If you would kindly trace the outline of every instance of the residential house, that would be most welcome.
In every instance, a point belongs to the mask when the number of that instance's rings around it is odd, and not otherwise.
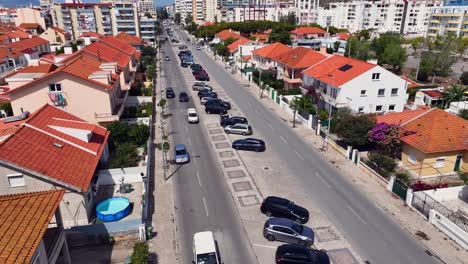
[[[463,110],[468,110],[468,101],[460,101],[456,102],[451,102],[449,108],[444,111],[446,111],[453,114],[458,115]]]
[[[25,67],[28,65],[28,61],[24,53],[16,49],[8,48],[9,47],[0,46],[0,84],[3,83],[3,79],[6,75],[15,70],[21,68]]]
[[[49,53],[50,51],[50,46],[48,41],[40,37],[34,36],[26,39],[22,39],[18,41],[12,42],[5,45],[6,47],[18,50],[22,52],[29,50],[33,50],[37,52],[39,56],[45,53]]]
[[[284,82],[284,89],[294,89],[299,88],[299,85],[302,84],[302,71],[318,63],[328,57],[323,54],[311,49],[302,47],[298,47],[288,51],[275,56],[273,58],[277,63],[277,79],[282,79]]]
[[[415,99],[414,103],[417,105],[425,105],[430,107],[439,106],[444,106],[444,100],[442,99],[443,93],[443,89],[441,88],[437,88],[435,89],[421,89],[416,92]]]
[[[41,9],[37,8],[27,7],[23,8],[16,8],[15,20],[15,24],[18,25],[22,26],[22,24],[26,24],[31,23],[37,24],[43,29],[47,28],[46,27],[45,20],[43,14],[41,13]]]
[[[273,59],[274,57],[291,50],[291,48],[281,43],[277,42],[272,44],[256,49],[252,52],[252,64],[257,68],[263,70],[276,69],[278,63]]]
[[[81,34],[78,38],[78,40],[83,41],[85,46],[95,42],[101,38],[105,36],[104,35],[96,32],[90,31],[89,31]]]
[[[215,36],[212,42],[213,43],[220,43],[225,41],[228,39],[234,39],[234,40],[238,39],[242,37],[239,33],[236,32],[231,29],[225,29],[215,34]]]
[[[46,190],[48,191],[3,195],[0,196],[0,207],[3,211],[0,215],[0,228],[2,235],[0,239],[0,262],[5,264],[24,263],[40,264],[71,263],[69,252],[62,221],[59,205],[64,195],[64,190]]]
[[[49,41],[50,45],[53,45],[62,46],[71,41],[72,35],[68,32],[58,27],[50,27],[41,34],[40,37],[48,41]]]
[[[309,93],[315,94],[319,107],[333,112],[340,108],[348,107],[355,112],[360,113],[371,113],[402,112],[407,100],[407,81],[385,69],[378,65],[359,60],[338,55],[333,55],[303,71],[303,84],[302,88]]]
[[[245,50],[239,48],[242,46],[247,45],[252,43],[253,44],[254,42],[244,37],[241,37],[229,45],[227,47],[228,51],[234,62],[240,62],[243,56],[249,55],[250,54],[246,54]]]
[[[134,35],[129,34],[125,32],[122,32],[113,37],[119,40],[130,45],[134,47],[138,50],[142,50],[143,46],[144,46],[144,42],[143,38],[138,37]]]
[[[390,113],[376,117],[377,122],[384,122],[390,124],[395,124],[401,127],[403,136],[401,137],[402,145],[401,166],[409,171],[416,177],[436,177],[446,175],[453,175],[459,170],[468,172],[468,121],[438,108],[426,109],[410,110],[404,111],[400,113]]]
[[[294,30],[290,31],[291,38],[295,39],[295,40],[300,39],[304,39],[319,38],[327,37],[331,36],[324,30],[320,28],[316,27],[299,27]]]
[[[99,163],[107,163],[109,155],[107,144],[109,133],[105,128],[89,123],[56,107],[46,104],[30,115],[27,108],[20,116],[0,120],[0,194],[18,194],[26,192],[45,191],[62,188],[65,192],[59,209],[62,213],[64,228],[88,224],[93,218],[95,187],[96,178],[95,173]],[[92,96],[88,96],[87,100],[91,100]],[[48,207],[42,207],[42,211]]]
[[[38,23],[21,23],[19,26],[26,29],[26,30],[30,32],[34,35],[38,35],[42,33],[44,30],[44,28]]]

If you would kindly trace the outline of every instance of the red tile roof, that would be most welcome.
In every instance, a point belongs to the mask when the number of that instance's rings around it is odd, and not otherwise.
[[[421,92],[433,98],[439,98],[444,94],[440,91],[438,90],[425,90],[421,91]]]
[[[9,39],[27,39],[31,36],[32,36],[31,34],[20,30],[14,30],[9,32],[4,35],[1,35]]]
[[[64,111],[50,105],[46,105],[34,113],[21,124],[16,132],[0,143],[0,158],[2,162],[6,162],[20,170],[32,171],[41,177],[47,177],[66,187],[76,190],[86,191],[88,188],[100,158],[106,146],[109,134],[107,130],[96,125],[91,125],[80,119]],[[68,134],[62,132],[54,127],[74,128],[93,132],[91,139],[87,142]],[[3,124],[5,128],[12,128],[9,124],[2,121],[0,125],[0,132]],[[60,147],[54,146],[58,143]]]
[[[339,39],[342,40],[347,40],[351,35],[348,33],[339,33],[338,36]]]
[[[19,70],[8,73],[4,78],[7,78],[15,75],[19,73],[49,73],[53,71],[58,67],[53,64],[38,64],[40,65],[33,66],[29,66]]]
[[[310,76],[323,82],[327,83],[336,87],[340,86],[357,77],[371,69],[377,66],[377,65],[369,63],[359,60],[339,55],[334,55],[312,66],[303,72],[303,74]],[[342,67],[346,65],[353,66],[345,71],[339,69]]]
[[[57,32],[62,34],[67,37],[70,37],[71,35],[70,33],[58,27],[51,27],[52,30],[57,31]]]
[[[92,38],[100,38],[104,36],[104,35],[101,34],[96,32],[88,31],[90,32],[85,32],[80,35],[79,38],[89,37]]]
[[[210,21],[207,21],[202,24],[197,27],[202,27],[207,26],[215,24],[214,23]]]
[[[230,29],[225,29],[215,34],[215,36],[223,41],[225,41],[230,38],[236,39],[241,38],[241,35],[235,32]]]
[[[421,115],[430,110],[429,108],[420,108],[422,109],[412,110],[405,110],[402,112],[396,112],[388,113],[383,115],[379,115],[375,116],[376,122],[379,123],[385,123],[389,124],[400,125],[405,123]]]
[[[95,42],[85,47],[77,52],[75,56],[83,52],[86,52],[93,55],[97,58],[103,60],[107,62],[117,62],[118,66],[123,69],[127,67],[131,59],[131,56],[121,52],[117,49],[104,44],[101,42]]]
[[[267,58],[271,59],[274,57],[291,50],[289,47],[281,43],[277,42],[276,43],[270,44],[261,48],[253,50],[252,53],[253,54],[257,56],[259,56],[263,58]]]
[[[23,50],[35,48],[41,45],[49,43],[48,42],[48,41],[40,37],[35,36],[35,37],[30,38],[21,40],[16,42],[6,44],[6,46],[12,48],[17,49],[22,51]]]
[[[316,51],[309,48],[302,47],[299,47],[273,57],[274,60],[282,64],[287,66],[288,68],[297,69],[304,69],[309,67],[327,58],[326,56]]]
[[[136,45],[143,44],[144,42],[144,40],[134,35],[129,34],[125,32],[121,32],[115,36],[115,38],[124,42],[130,45]]]
[[[12,58],[16,58],[22,56],[23,54],[22,52],[16,49],[12,49],[5,47],[0,47],[0,58],[7,58],[5,57]]]
[[[64,195],[64,190],[51,190],[40,192],[15,194],[11,195],[4,195],[0,196],[0,231],[2,235],[0,237],[0,263],[8,264],[25,263],[31,263],[35,252],[41,241],[44,234],[58,207]]]
[[[36,29],[41,26],[40,25],[39,23],[22,23],[18,26],[28,29]]]
[[[229,45],[227,47],[230,53],[232,53],[238,49],[240,45],[244,45],[252,42],[251,40],[244,37],[241,37]]]
[[[407,88],[409,89],[420,86],[422,85],[418,83],[407,77],[402,75],[403,76],[399,76],[403,79],[407,81]]]
[[[320,28],[316,27],[300,27],[293,30],[289,33],[298,35],[311,34],[324,34],[328,33],[324,30]]]
[[[133,57],[136,51],[136,48],[120,40],[119,40],[112,36],[106,36],[102,38],[101,38],[99,42],[119,50],[127,54],[128,55],[132,55]]]

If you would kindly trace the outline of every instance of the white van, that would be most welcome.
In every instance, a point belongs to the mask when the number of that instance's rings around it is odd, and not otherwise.
[[[195,108],[188,108],[187,111],[187,119],[189,123],[197,123],[199,122],[199,118],[197,112]]]
[[[211,231],[206,231],[202,232],[194,233],[193,241],[194,261],[191,263],[198,264],[220,264],[217,252],[217,250],[213,234]]]

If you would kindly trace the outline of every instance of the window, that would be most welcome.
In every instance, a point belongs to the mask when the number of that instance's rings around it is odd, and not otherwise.
[[[391,93],[392,96],[394,96],[398,95],[398,88],[392,88]]]
[[[18,187],[25,186],[25,181],[23,175],[19,174],[15,175],[7,175],[10,187]]]
[[[395,109],[395,105],[393,104],[394,105],[389,105],[389,111],[394,111]]]
[[[376,107],[376,111],[379,112],[381,112],[383,107],[382,105],[377,105]]]
[[[360,113],[363,113],[364,111],[364,106],[360,106],[358,109],[359,114]]]
[[[60,83],[55,83],[57,84],[49,84],[49,91],[52,92],[62,92],[62,88]]]
[[[413,164],[417,164],[416,154],[411,150],[409,150],[408,157],[408,159],[407,159],[409,163]]]
[[[363,97],[367,96],[366,95],[366,90],[361,90],[360,96]]]
[[[437,168],[443,168],[445,165],[445,158],[443,157],[438,157],[440,158],[436,158],[435,164],[434,167]]]
[[[373,73],[372,76],[372,80],[379,80],[380,78],[380,73]]]
[[[385,96],[385,89],[379,89],[378,92],[378,96],[381,97]]]

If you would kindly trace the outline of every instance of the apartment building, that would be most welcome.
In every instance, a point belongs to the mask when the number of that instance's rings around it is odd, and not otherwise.
[[[156,10],[155,1],[153,0],[139,0],[137,3],[138,8],[138,12],[141,14],[145,14],[148,13],[155,19],[157,18],[157,14]]]
[[[454,5],[449,5],[451,6],[446,6],[434,8],[431,13],[427,32],[427,37],[433,38],[440,34],[442,36],[450,33],[457,36],[468,37],[468,5],[462,5],[458,6]]]
[[[180,13],[182,23],[185,23],[185,18],[190,14],[192,14],[193,5],[193,1],[191,0],[175,0],[175,13]]]
[[[150,43],[154,44],[155,40],[156,22],[156,18],[152,18],[142,17],[140,19],[140,36],[146,43]]]
[[[219,19],[216,17],[217,1],[218,0],[205,0],[204,11],[205,19],[206,21],[217,22],[216,20]]]
[[[205,7],[204,0],[193,0],[192,3],[192,13],[193,21],[198,24],[200,24],[204,22],[205,20]]]
[[[234,14],[233,22],[254,21],[262,20],[269,21],[273,21],[277,22],[283,17],[285,17],[292,13],[298,15],[299,9],[292,6],[287,7],[283,6],[271,5],[255,5],[253,6],[249,6],[235,7],[233,12]]]
[[[140,36],[139,28],[139,24],[138,7],[136,3],[128,2],[117,2],[113,4],[112,9],[111,15],[112,21],[112,35],[116,35],[121,32],[125,32],[132,35]]]

